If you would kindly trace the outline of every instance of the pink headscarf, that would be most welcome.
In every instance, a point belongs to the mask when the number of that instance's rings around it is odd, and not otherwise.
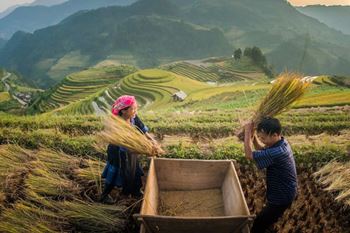
[[[118,116],[118,115],[121,110],[131,106],[137,103],[135,98],[134,96],[124,95],[118,98],[112,106],[112,114]]]

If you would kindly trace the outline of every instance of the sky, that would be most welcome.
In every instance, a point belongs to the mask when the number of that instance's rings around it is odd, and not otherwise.
[[[0,12],[1,12],[14,5],[28,3],[34,2],[34,0],[0,0]]]
[[[287,0],[293,5],[299,6],[310,5],[320,4],[323,5],[350,5],[350,0]]]
[[[329,5],[350,5],[350,0],[288,0],[291,4],[299,6],[302,5],[318,4]],[[0,0],[0,12],[4,11],[5,10],[9,7],[14,5],[26,3],[30,3],[34,1],[35,0]]]

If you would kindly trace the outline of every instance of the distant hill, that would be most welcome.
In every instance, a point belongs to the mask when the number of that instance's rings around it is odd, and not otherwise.
[[[3,39],[0,38],[0,49],[4,46],[7,41]]]
[[[306,15],[312,17],[329,26],[350,35],[350,6],[331,6],[315,5],[311,5],[313,6],[299,7],[298,6],[297,10]]]
[[[0,20],[0,37],[2,38],[9,39],[15,32],[19,31],[32,32],[38,29],[44,28],[58,23],[63,19],[79,11],[83,10],[96,9],[102,7],[114,5],[126,5],[131,4],[134,0],[70,0],[61,4],[52,6],[48,4],[47,0],[35,2],[30,6],[22,6],[17,8],[12,12]],[[63,1],[54,1],[58,3]]]

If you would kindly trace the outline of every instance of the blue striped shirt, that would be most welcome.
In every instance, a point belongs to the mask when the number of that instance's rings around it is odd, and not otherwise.
[[[285,205],[289,204],[293,201],[296,196],[297,192],[297,176],[295,162],[292,150],[288,142],[282,137],[282,139],[274,145],[268,148],[258,151],[253,151],[253,158],[258,168],[262,169],[266,168],[266,177],[267,193],[266,191],[267,200],[270,204],[279,205]]]

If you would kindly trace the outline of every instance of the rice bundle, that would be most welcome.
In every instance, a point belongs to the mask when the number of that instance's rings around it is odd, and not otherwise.
[[[97,204],[91,204],[84,202],[64,202],[59,205],[64,211],[62,212],[63,216],[67,218],[70,223],[79,231],[84,232],[124,232],[126,223],[124,214],[123,213],[125,206],[112,206]]]
[[[350,162],[346,163],[335,162],[331,162],[326,165],[313,175],[317,178],[317,181],[325,187],[325,190],[337,193],[336,200],[344,202],[350,206]]]
[[[33,232],[37,233],[42,232],[53,233],[62,231],[62,225],[64,225],[64,220],[55,213],[50,210],[43,208],[39,208],[33,204],[25,201],[20,201],[22,202],[17,203],[11,208],[5,209],[1,216],[0,221],[0,232]]]
[[[295,73],[287,72],[280,74],[274,83],[271,89],[263,99],[254,114],[252,121],[256,127],[261,120],[266,117],[274,117],[286,111],[297,101],[305,94],[308,87],[309,87],[310,83],[302,80],[302,75]],[[244,132],[241,131],[238,136],[241,140],[244,135]]]
[[[164,152],[160,147],[155,146],[153,142],[147,139],[145,135],[144,135],[130,124],[125,121],[125,120],[118,116],[111,115],[105,119],[104,126],[104,130],[97,136],[97,140],[116,145],[126,148],[132,152],[139,154],[142,154],[153,157],[154,156],[158,156]]]

